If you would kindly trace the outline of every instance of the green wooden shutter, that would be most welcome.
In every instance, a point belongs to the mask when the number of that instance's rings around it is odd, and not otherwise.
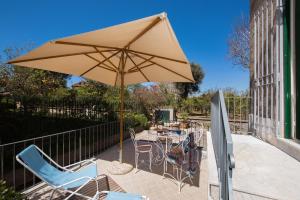
[[[284,113],[285,121],[284,126],[285,138],[291,138],[291,71],[290,58],[291,60],[290,53],[290,1],[286,0],[285,3],[284,11],[283,16],[283,27],[284,57],[284,86]]]
[[[300,1],[298,0],[296,0],[295,3],[296,8],[295,9],[295,29],[296,55],[296,138],[299,139],[300,139]]]

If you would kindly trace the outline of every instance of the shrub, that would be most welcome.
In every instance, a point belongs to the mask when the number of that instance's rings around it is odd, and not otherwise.
[[[183,122],[187,122],[188,120],[188,116],[190,115],[186,112],[184,112],[180,114],[181,119],[182,117]]]
[[[0,180],[0,200],[22,200],[26,199],[22,194],[17,192],[12,188],[7,186],[5,181],[4,180]]]
[[[147,118],[144,114],[130,113],[126,113],[125,116],[125,120],[128,126],[131,127],[136,127],[140,126],[145,127],[147,126],[148,119]]]

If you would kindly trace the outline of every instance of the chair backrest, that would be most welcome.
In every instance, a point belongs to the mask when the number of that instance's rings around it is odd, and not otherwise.
[[[56,180],[54,180],[55,177],[59,177],[60,175],[64,174],[64,172],[56,168],[43,158],[41,153],[45,154],[44,153],[34,145],[30,145],[16,156],[17,160],[21,164],[42,180],[52,185],[56,185]]]
[[[195,137],[195,143],[198,144],[202,138],[203,134],[203,131],[199,130],[197,131],[196,131],[194,135]]]
[[[137,148],[137,145],[136,136],[135,132],[133,128],[129,128],[129,132],[131,137],[131,139],[133,143],[135,148]]]
[[[189,152],[190,150],[190,146],[193,141],[191,140],[195,140],[191,137],[194,137],[194,133],[192,132],[193,133],[189,133],[187,137],[186,137],[184,141],[183,140],[181,144],[183,151],[184,155],[185,154]]]

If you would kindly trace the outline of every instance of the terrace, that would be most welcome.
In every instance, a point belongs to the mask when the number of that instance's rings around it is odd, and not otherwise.
[[[237,129],[240,134],[243,126],[238,128],[236,120],[226,120],[226,116],[221,116],[223,120],[219,121],[216,114],[226,107],[221,104],[223,97],[218,92],[212,102],[212,116],[211,121],[196,119],[191,121],[191,128],[183,129],[187,134],[202,129],[204,133],[197,144],[200,150],[199,161],[196,168],[196,172],[192,177],[192,184],[187,178],[180,192],[174,180],[163,176],[163,162],[152,162],[152,171],[150,170],[147,156],[140,156],[138,170],[134,169],[127,174],[117,175],[112,174],[111,170],[119,155],[118,135],[119,125],[118,121],[104,123],[88,127],[6,144],[0,146],[1,158],[0,162],[1,170],[1,179],[5,180],[17,190],[22,192],[30,199],[42,199],[47,198],[51,195],[52,189],[46,185],[19,164],[15,159],[16,154],[31,144],[35,144],[62,166],[77,162],[85,159],[96,158],[98,173],[108,175],[108,181],[100,175],[98,179],[100,190],[119,191],[145,195],[151,199],[219,199],[220,195],[219,186],[229,183],[225,192],[229,198],[242,199],[297,199],[300,192],[290,187],[300,181],[299,173],[300,165],[298,161],[271,145],[264,142],[250,135],[235,134],[226,136],[230,126],[232,132]],[[134,156],[135,152],[134,146],[127,131],[125,131],[123,162],[135,166]],[[158,135],[153,126],[150,130],[142,130],[137,133],[137,139],[145,141],[155,147]],[[227,155],[234,155],[235,166],[229,163],[227,159],[224,160],[224,171],[230,175],[223,179],[226,183],[221,182],[223,177],[219,177],[218,172],[221,168],[220,164]],[[92,197],[96,192],[94,184],[89,184],[82,189],[82,193]],[[63,199],[66,195],[59,193],[54,194],[55,199]],[[170,124],[166,123],[163,128],[169,129]],[[173,142],[178,143],[176,137]],[[169,173],[173,173],[170,166]],[[213,105],[221,105],[215,108]],[[219,151],[222,156],[218,155]],[[154,147],[153,152],[156,152]]]
[[[111,134],[114,126],[115,128],[118,123],[111,123],[98,126],[94,126],[83,129],[71,131],[33,139],[1,146],[2,153],[6,155],[17,152],[23,147],[33,143],[43,148],[45,152],[53,152],[55,160],[62,165],[67,164],[80,158],[85,159],[95,157],[98,168],[98,174],[105,174],[109,176],[109,184],[107,184],[99,177],[100,190],[107,190],[109,185],[111,190],[128,192],[145,195],[151,199],[198,199],[200,195],[203,199],[207,199],[207,158],[205,152],[206,136],[203,136],[200,144],[204,147],[200,157],[200,163],[197,167],[197,171],[193,178],[193,184],[186,182],[179,194],[178,187],[173,181],[168,178],[163,178],[163,163],[153,164],[151,172],[147,163],[140,163],[138,170],[134,169],[128,173],[123,175],[112,175],[108,170],[113,166],[113,162],[118,160],[118,151],[119,145],[114,145],[114,141],[116,135]],[[37,178],[31,175],[29,171],[22,169],[13,157],[12,162],[14,171],[10,173],[6,172],[8,165],[5,165],[2,169],[2,174],[6,180],[11,182],[17,188],[22,188],[25,195],[30,199],[34,199],[49,198],[52,190],[43,183],[39,182]],[[131,139],[124,140],[124,158],[123,162],[134,166],[134,147]],[[155,135],[147,133],[149,131],[143,131],[137,134],[138,139],[148,140],[151,144],[155,139]],[[87,185],[82,192],[92,196],[95,191],[94,185]],[[101,143],[92,142],[97,140],[103,130],[109,130],[109,134],[104,133],[104,137]],[[57,193],[55,199],[63,199],[64,196]],[[141,157],[142,162],[148,158]],[[3,166],[3,158],[0,166]],[[78,147],[80,140],[82,144]]]

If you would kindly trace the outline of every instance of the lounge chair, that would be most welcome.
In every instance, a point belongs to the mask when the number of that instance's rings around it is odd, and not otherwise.
[[[96,194],[94,198],[97,199],[99,198],[101,194],[105,194],[106,195],[105,200],[148,200],[150,199],[145,196],[144,196],[136,194],[126,193],[122,192],[106,191],[101,191]]]
[[[98,176],[99,178],[99,187],[104,190],[100,192],[97,192],[93,198],[96,200],[100,199],[103,200],[103,199],[106,200],[148,200],[150,199],[145,196],[144,196],[137,194],[126,193],[118,184],[114,183],[114,181],[109,177],[105,174],[102,174]],[[110,190],[112,189],[113,191]]]
[[[146,200],[148,199],[144,196],[120,192],[104,191],[99,192],[99,188],[97,180],[98,175],[97,172],[97,167],[96,163],[93,159],[85,160],[63,167],[58,164],[54,161],[39,148],[35,145],[30,145],[16,156],[16,160],[36,176],[53,188],[50,198],[51,200],[55,191],[63,191],[71,194],[64,199],[66,200],[70,198],[75,195],[91,200],[98,200],[101,195],[105,194],[105,200]],[[90,182],[95,182],[96,188],[96,194],[92,197],[81,194],[79,191]],[[69,169],[79,165],[83,165],[85,166],[76,171]]]
[[[90,182],[94,180],[98,192],[97,173],[97,168],[96,163],[93,159],[85,160],[63,167],[58,164],[54,161],[40,149],[34,145],[30,145],[16,156],[16,160],[36,176],[53,188],[50,198],[51,200],[55,191],[63,191],[71,194],[64,199],[66,200],[75,195],[77,195],[87,199],[93,199],[93,198],[79,193],[80,188],[81,189]],[[89,164],[76,171],[71,170],[70,168],[75,167],[80,164],[84,165]],[[72,188],[76,188],[75,190],[71,190]]]

